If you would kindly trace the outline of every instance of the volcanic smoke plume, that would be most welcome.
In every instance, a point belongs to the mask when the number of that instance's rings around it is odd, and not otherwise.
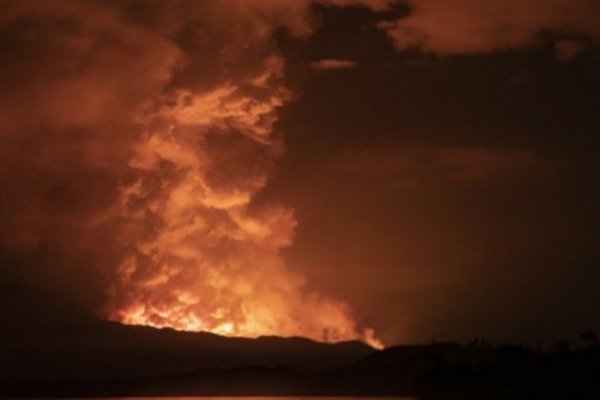
[[[254,195],[266,182],[268,167],[281,150],[281,145],[271,132],[276,110],[289,95],[277,82],[280,76],[281,59],[265,59],[265,70],[246,82],[225,85],[204,93],[181,90],[170,92],[143,117],[148,120],[129,164],[136,172],[136,180],[120,189],[119,213],[123,221],[120,237],[130,251],[117,269],[118,279],[113,289],[111,317],[128,323],[247,336],[266,335],[302,335],[317,339],[336,340],[359,337],[359,332],[345,304],[316,294],[302,292],[302,279],[288,271],[278,249],[291,243],[296,223],[290,210],[273,206],[249,213],[249,205]]]
[[[273,129],[278,110],[291,96],[283,81],[284,62],[271,39],[274,30],[282,28],[299,37],[310,34],[304,2],[235,1],[213,2],[95,2],[33,2],[7,4],[2,17],[2,44],[19,43],[19,51],[10,52],[2,72],[3,81],[12,82],[2,94],[2,184],[15,192],[10,200],[2,200],[3,217],[10,229],[2,230],[2,247],[16,253],[52,252],[54,262],[75,264],[82,259],[109,278],[107,317],[127,323],[240,336],[297,335],[328,341],[359,339],[378,345],[371,330],[359,327],[346,303],[304,289],[303,278],[287,269],[279,251],[292,243],[296,223],[292,210],[278,205],[254,205],[253,198],[266,184],[270,168],[283,151],[281,135]],[[55,207],[66,202],[71,207]]]

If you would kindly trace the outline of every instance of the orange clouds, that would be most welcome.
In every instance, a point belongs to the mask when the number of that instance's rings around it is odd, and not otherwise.
[[[171,71],[181,55],[177,47],[156,33],[125,21],[116,9],[93,2],[55,2],[23,1],[4,3],[1,24],[0,45],[3,51],[3,62],[0,71],[3,88],[0,98],[1,119],[0,132],[0,180],[5,192],[11,194],[0,199],[0,214],[3,221],[2,246],[11,257],[44,258],[31,263],[53,266],[47,267],[62,271],[69,270],[74,275],[87,274],[89,270],[108,268],[117,252],[112,243],[107,240],[104,250],[93,244],[104,239],[104,228],[94,223],[114,199],[114,191],[118,181],[127,174],[124,161],[136,132],[135,123],[129,119],[129,112],[152,96],[158,95],[171,76]],[[143,75],[145,79],[131,79]],[[82,257],[92,261],[81,262]]]
[[[1,202],[6,229],[1,232],[2,245],[26,257],[38,254],[68,276],[91,270],[108,281],[108,316],[122,322],[190,330],[204,330],[233,336],[296,335],[331,341],[362,339],[377,345],[372,332],[358,325],[347,303],[304,289],[304,278],[289,270],[279,251],[292,243],[296,224],[292,209],[277,205],[254,206],[252,202],[258,191],[266,185],[271,167],[283,153],[282,135],[274,130],[278,110],[292,95],[283,82],[284,62],[271,37],[280,28],[297,37],[307,37],[314,28],[309,19],[309,2],[252,1],[220,2],[175,1],[171,2],[17,2],[8,4],[0,20],[6,59],[2,72],[7,87],[0,97],[2,106],[0,136],[2,144],[1,183],[13,193]]]
[[[349,60],[327,59],[316,61],[311,63],[310,66],[312,69],[321,70],[336,70],[353,69],[357,67],[357,63],[353,61]]]
[[[28,80],[12,80],[8,92],[3,97],[3,109],[13,109],[12,118],[4,123],[43,123],[53,126],[75,126],[96,127],[104,122],[108,115],[118,116],[144,99],[160,92],[162,85],[170,79],[171,70],[178,61],[180,53],[178,48],[155,32],[125,22],[114,9],[91,2],[54,2],[50,3],[25,1],[6,5],[8,9],[4,16],[7,33],[24,54],[8,58],[7,62],[28,76]],[[30,118],[26,121],[19,119],[24,109],[29,110]],[[145,79],[130,79],[143,71]]]
[[[109,316],[122,322],[188,330],[203,330],[221,334],[240,336],[279,335],[286,336],[299,335],[321,340],[364,339],[376,344],[371,334],[357,326],[346,303],[304,289],[304,279],[287,269],[279,250],[292,243],[296,222],[291,210],[274,205],[251,209],[253,196],[266,184],[270,167],[282,152],[281,136],[273,130],[278,110],[291,95],[282,82],[283,61],[269,41],[269,32],[281,23],[269,19],[279,16],[277,7],[258,2],[249,6],[232,3],[225,18],[243,20],[248,30],[219,27],[229,39],[226,54],[216,54],[217,77],[227,71],[222,77],[205,86],[192,71],[182,77],[185,87],[174,87],[147,104],[135,118],[142,123],[143,133],[135,145],[129,164],[136,178],[122,188],[116,213],[122,221],[119,240],[127,250],[118,270],[118,279],[112,287]],[[188,62],[193,62],[203,31],[195,30],[191,34]],[[293,26],[295,32],[302,31],[297,24]]]
[[[461,0],[449,2],[444,0],[410,0],[411,11],[409,15],[394,21],[380,23],[380,27],[385,30],[398,50],[417,47],[429,52],[441,54],[455,54],[478,53],[527,46],[535,43],[537,36],[545,31],[555,31],[565,34],[585,34],[598,39],[600,32],[597,21],[600,17],[600,6],[597,2],[588,0],[525,0],[516,2],[509,0],[484,1],[478,0]]]

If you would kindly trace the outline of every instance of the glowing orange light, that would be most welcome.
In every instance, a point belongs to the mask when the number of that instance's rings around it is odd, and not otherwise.
[[[223,335],[253,337],[264,335],[303,336],[322,341],[363,340],[376,347],[382,347],[370,330],[358,327],[346,303],[304,290],[304,279],[288,270],[280,254],[282,248],[292,243],[296,222],[291,210],[278,206],[267,206],[258,210],[250,208],[252,197],[265,185],[271,161],[279,155],[281,145],[272,134],[277,109],[290,96],[278,80],[283,65],[270,59],[259,76],[237,86],[230,83],[207,93],[197,94],[187,90],[170,93],[160,100],[155,112],[141,117],[147,131],[137,144],[129,164],[136,173],[136,179],[123,187],[117,209],[122,221],[120,239],[128,253],[118,269],[118,279],[113,288],[109,317],[124,323],[190,331],[205,331]]]

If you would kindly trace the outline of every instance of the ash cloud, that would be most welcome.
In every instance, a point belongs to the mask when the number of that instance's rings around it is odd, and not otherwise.
[[[4,228],[0,233],[4,258],[23,267],[22,275],[81,295],[95,285],[108,292],[107,316],[125,322],[246,336],[266,334],[302,335],[321,340],[364,339],[376,344],[371,332],[357,325],[347,303],[305,290],[302,277],[288,270],[279,251],[292,242],[296,223],[291,209],[276,205],[252,207],[252,198],[266,184],[272,164],[284,153],[281,134],[273,129],[278,109],[292,96],[283,80],[283,61],[271,37],[275,30],[284,29],[298,38],[311,34],[308,2],[242,1],[220,2],[49,2],[28,1],[7,3],[0,19],[0,44],[5,61],[0,72],[4,89],[0,98],[1,183],[6,193],[0,204]],[[89,279],[99,283],[81,283]]]

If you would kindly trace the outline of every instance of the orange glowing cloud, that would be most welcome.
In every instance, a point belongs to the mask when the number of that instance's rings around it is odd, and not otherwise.
[[[408,2],[411,8],[410,14],[394,21],[382,21],[379,26],[385,30],[398,50],[416,47],[426,51],[438,54],[457,54],[480,53],[532,45],[536,42],[539,34],[545,31],[553,31],[565,34],[583,34],[591,36],[597,41],[600,37],[600,28],[597,22],[600,17],[600,6],[597,2],[585,0],[522,0],[517,2],[510,0],[483,1],[477,0],[459,0],[450,2],[443,0],[412,0]]]
[[[334,70],[353,69],[357,67],[357,63],[353,61],[349,60],[327,59],[316,61],[311,63],[310,66],[312,69],[321,70]]]
[[[300,336],[329,341],[359,339],[380,346],[372,331],[357,323],[347,303],[306,289],[303,277],[289,270],[280,252],[292,243],[296,225],[293,210],[277,205],[255,206],[252,199],[267,183],[271,168],[283,152],[282,134],[274,129],[278,111],[292,95],[285,85],[283,73],[284,62],[271,36],[280,27],[298,37],[306,37],[315,28],[308,22],[309,2],[252,1],[151,3],[142,10],[137,2],[110,3],[89,1],[17,2],[8,4],[0,20],[5,32],[23,51],[6,61],[16,75],[0,98],[1,181],[4,187],[12,187],[13,197],[2,201],[3,218],[11,232],[1,231],[2,246],[33,254],[51,248],[52,265],[62,265],[72,274],[89,268],[108,282],[107,317],[126,323],[252,337],[263,335]]]
[[[351,339],[363,339],[377,345],[370,331],[362,331],[355,322],[347,305],[339,301],[303,289],[303,279],[287,269],[278,250],[291,244],[296,223],[291,210],[274,206],[251,212],[248,207],[254,195],[265,185],[271,160],[279,155],[281,143],[272,134],[277,110],[287,98],[288,92],[281,85],[281,63],[268,58],[259,78],[252,77],[236,86],[230,83],[205,93],[179,92],[167,95],[171,101],[160,99],[156,113],[141,118],[149,121],[146,130],[129,164],[138,171],[137,179],[122,188],[118,212],[123,221],[120,239],[130,251],[118,268],[119,278],[112,290],[111,318],[127,323],[190,330],[200,330],[235,336],[300,335],[319,340],[335,341]]]

